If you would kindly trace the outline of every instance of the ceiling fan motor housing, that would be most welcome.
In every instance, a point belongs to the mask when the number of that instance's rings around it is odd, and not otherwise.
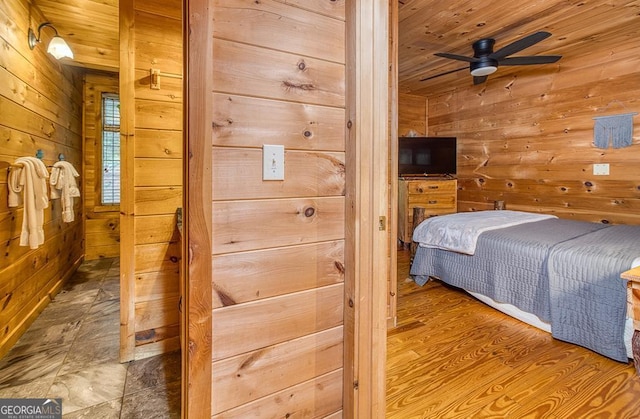
[[[474,52],[474,57],[479,58],[486,56],[493,53],[493,47],[495,43],[495,40],[491,38],[485,38],[474,42],[472,45]]]
[[[493,47],[495,43],[495,40],[490,38],[485,38],[477,41],[472,44],[474,52],[474,58],[477,59],[470,63],[470,70],[472,75],[476,77],[482,77],[493,73],[497,70],[498,64],[498,60],[494,58],[490,58],[493,51]]]

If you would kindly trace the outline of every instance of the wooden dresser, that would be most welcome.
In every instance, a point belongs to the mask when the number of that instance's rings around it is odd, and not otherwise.
[[[410,244],[413,230],[413,208],[417,207],[421,207],[425,208],[425,217],[429,217],[437,215],[448,214],[457,212],[457,179],[427,178],[418,178],[404,179],[400,178],[398,185],[398,238],[406,245]]]

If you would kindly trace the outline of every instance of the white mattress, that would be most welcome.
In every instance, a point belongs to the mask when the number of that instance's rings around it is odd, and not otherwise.
[[[489,297],[478,293],[467,291],[470,294],[479,300],[488,305],[510,316],[549,333],[551,333],[551,325],[543,321],[536,315],[523,311],[516,307],[510,304],[496,302]],[[624,339],[627,356],[632,359],[633,357],[631,341],[634,331],[633,320],[627,316],[625,324]],[[634,267],[637,266],[634,260]],[[640,258],[636,260],[640,263]]]

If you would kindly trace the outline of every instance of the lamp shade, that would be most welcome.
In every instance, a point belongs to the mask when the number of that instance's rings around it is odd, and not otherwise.
[[[66,58],[74,59],[73,53],[68,45],[64,39],[59,36],[54,36],[49,43],[47,52],[49,53],[57,59]]]

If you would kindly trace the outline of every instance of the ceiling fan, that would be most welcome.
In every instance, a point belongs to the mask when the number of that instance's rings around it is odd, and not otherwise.
[[[549,37],[552,33],[541,31],[524,37],[494,52],[493,47],[496,41],[491,38],[484,38],[477,41],[472,44],[474,56],[470,57],[447,53],[437,53],[433,55],[445,58],[456,60],[470,62],[469,66],[449,71],[421,79],[420,81],[424,81],[463,70],[468,68],[473,78],[474,85],[481,84],[487,80],[487,76],[495,72],[499,65],[528,65],[553,63],[559,60],[562,56],[556,55],[508,57]]]

